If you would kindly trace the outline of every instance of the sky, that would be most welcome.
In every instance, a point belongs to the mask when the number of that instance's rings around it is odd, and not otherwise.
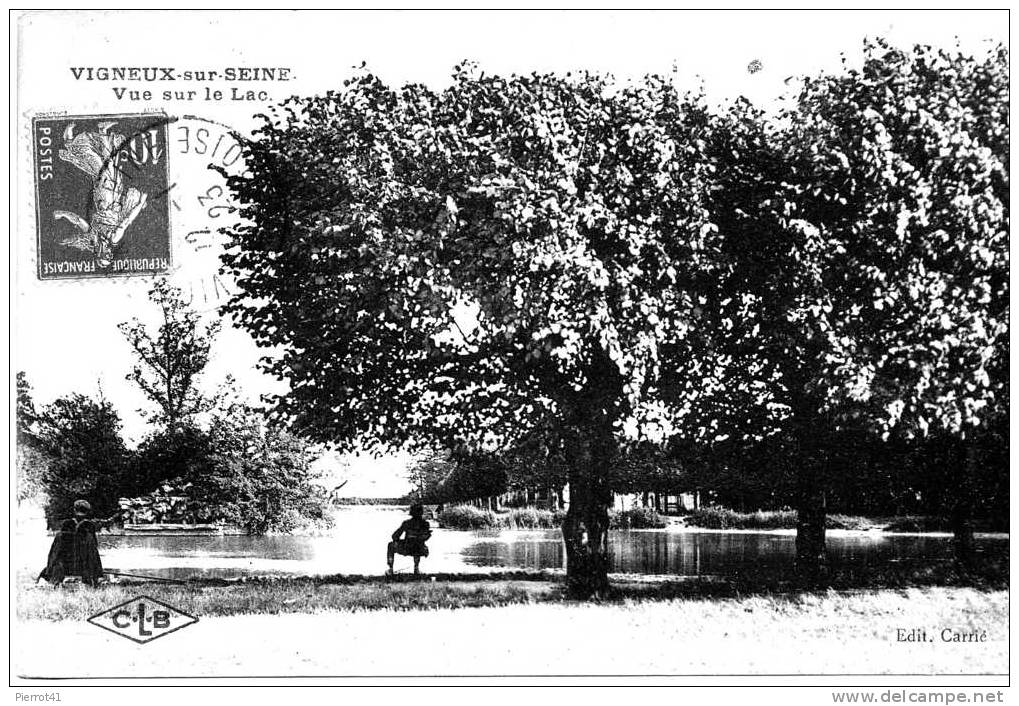
[[[125,377],[133,358],[116,325],[134,317],[153,323],[155,311],[145,298],[152,278],[132,277],[53,281],[37,278],[35,203],[31,117],[43,114],[89,115],[162,111],[175,116],[191,115],[170,128],[169,175],[175,186],[170,222],[174,266],[169,278],[212,318],[230,282],[216,276],[219,247],[214,236],[198,233],[226,223],[226,211],[207,208],[228,203],[207,163],[224,159],[229,137],[217,157],[201,156],[186,132],[204,127],[214,136],[249,131],[265,101],[232,100],[232,91],[266,91],[269,101],[337,89],[362,61],[387,83],[421,82],[437,89],[448,84],[452,66],[468,58],[488,73],[588,70],[613,73],[619,79],[673,71],[681,88],[702,86],[710,102],[721,104],[742,96],[765,108],[788,90],[787,77],[839,70],[842,52],[854,64],[865,37],[882,36],[901,46],[922,43],[980,52],[991,43],[1008,42],[1007,11],[964,12],[946,11],[853,11],[494,12],[332,12],[328,13],[58,12],[23,16],[18,27],[16,231],[11,246],[15,264],[14,369],[25,371],[41,404],[68,393],[103,394],[119,408],[128,440],[136,443],[147,431],[140,413],[146,401]],[[164,66],[196,71],[241,67],[288,68],[291,80],[280,82],[213,81],[171,84],[84,80],[72,68]],[[251,400],[281,387],[255,369],[261,353],[246,334],[225,324],[202,382],[210,390],[231,373]],[[394,496],[407,490],[402,470],[407,456],[353,458],[344,472],[351,476],[350,495]],[[153,91],[151,98],[134,100],[114,88]],[[189,101],[161,95],[165,89],[196,91]],[[223,91],[222,100],[205,100],[205,89]],[[761,70],[747,69],[756,60]],[[338,468],[330,458],[323,465]]]

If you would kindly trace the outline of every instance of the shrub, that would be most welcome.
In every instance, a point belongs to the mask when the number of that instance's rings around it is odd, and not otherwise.
[[[795,529],[797,524],[797,512],[789,508],[771,511],[758,511],[751,513],[742,513],[719,506],[710,506],[701,508],[688,515],[687,524],[693,526],[714,529]],[[826,516],[826,529],[865,529],[871,525],[865,518],[837,514]]]
[[[864,517],[839,514],[833,514],[828,516],[826,525],[827,529],[864,530],[871,529],[874,525],[872,521]]]
[[[129,522],[148,523],[166,522],[177,523],[212,522],[240,527],[252,534],[292,531],[303,526],[329,524],[326,494],[312,468],[313,451],[307,442],[285,431],[265,427],[251,409],[237,407],[215,419],[208,432],[194,429],[158,433],[146,441],[138,455],[162,476],[176,467],[177,476],[167,479],[150,492],[121,499],[120,506]]]
[[[451,506],[443,510],[437,518],[440,527],[448,529],[463,530],[504,529],[555,529],[560,527],[565,516],[565,511],[554,511],[532,508],[517,508],[508,512],[498,513],[469,506]]]
[[[440,527],[457,530],[473,530],[494,528],[496,523],[495,513],[470,506],[452,506],[446,508],[438,514],[437,520]]]
[[[622,511],[610,511],[610,528],[615,529],[659,529],[667,527],[668,521],[660,515],[653,508],[640,507]]]
[[[215,509],[194,501],[189,495],[192,487],[189,483],[181,483],[177,481],[164,484],[151,493],[139,497],[119,499],[122,520],[127,523],[140,524],[162,523],[191,524],[215,521],[216,517]]]
[[[542,528],[542,522],[543,518],[539,515],[539,511],[534,508],[527,507],[523,508],[514,508],[504,515],[509,527],[513,529],[538,529]]]
[[[757,511],[753,513],[740,513],[730,509],[718,506],[707,506],[696,510],[688,516],[687,525],[713,529],[795,529],[797,516],[796,511],[786,508],[774,511]]]
[[[560,527],[566,515],[565,511],[560,510],[554,511],[532,508],[518,508],[504,514],[495,516],[500,520],[504,517],[510,529],[556,529]]]

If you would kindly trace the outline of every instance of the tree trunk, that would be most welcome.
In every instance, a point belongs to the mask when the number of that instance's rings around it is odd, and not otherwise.
[[[567,594],[578,599],[603,598],[609,591],[608,571],[610,563],[608,549],[609,510],[613,502],[610,473],[617,451],[614,428],[618,413],[617,401],[623,388],[623,381],[618,367],[597,340],[590,345],[592,356],[586,375],[588,383],[567,405],[568,413],[563,441],[569,475],[570,497],[569,507],[563,525],[567,575],[566,580]]]
[[[799,479],[797,514],[796,557],[797,568],[801,576],[810,581],[818,580],[824,567],[825,550],[826,504],[821,469],[814,460],[805,460],[799,471]]]
[[[567,558],[567,590],[571,597],[582,599],[598,598],[606,595],[609,587],[607,574],[609,565],[608,546],[609,509],[612,499],[611,492],[603,480],[593,477],[591,473],[578,473],[570,477],[570,505],[562,528]]]
[[[976,468],[976,455],[972,440],[964,440],[964,459],[960,467],[961,475],[955,489],[955,500],[951,513],[951,525],[953,533],[953,547],[956,563],[963,572],[970,572],[974,567],[974,541],[972,521],[973,510],[972,505],[973,498],[972,481]]]
[[[581,420],[576,428],[577,432],[567,444],[570,496],[569,507],[562,528],[566,554],[567,592],[572,598],[585,599],[606,597],[609,588],[608,575],[609,561],[608,546],[609,510],[614,500],[609,482],[610,465],[613,461],[616,447],[611,427],[596,417]]]

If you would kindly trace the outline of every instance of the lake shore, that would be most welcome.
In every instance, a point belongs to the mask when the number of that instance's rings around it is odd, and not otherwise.
[[[1002,674],[1008,670],[1008,591],[967,587],[913,587],[901,589],[808,592],[725,597],[641,597],[637,592],[606,603],[566,602],[556,581],[536,580],[384,582],[378,580],[348,585],[290,585],[290,594],[276,593],[280,614],[216,614],[231,603],[238,608],[248,585],[231,598],[225,587],[174,587],[153,585],[60,591],[21,588],[18,609],[23,621],[13,669],[20,677],[273,676],[310,676],[554,674]],[[112,606],[119,597],[143,594],[159,599],[205,601],[196,624],[143,648],[74,617],[50,620],[39,614],[36,596],[57,595],[73,603],[88,595],[100,610]],[[943,631],[984,635],[980,642],[957,643],[941,639]],[[904,642],[902,629],[926,628],[930,642]],[[372,609],[371,596],[383,599]],[[532,624],[537,632],[519,627]]]
[[[20,575],[17,590],[17,615],[20,620],[80,621],[108,607],[144,594],[196,615],[272,614],[333,611],[414,610],[490,607],[518,604],[571,603],[563,590],[565,572],[560,569],[448,573],[398,574],[391,576],[357,574],[279,575],[257,575],[234,578],[205,577],[174,580],[139,577],[116,578],[93,589],[73,581],[57,587]],[[650,602],[683,599],[725,599],[750,595],[795,597],[809,594],[933,588],[966,588],[985,592],[1009,589],[1008,557],[983,558],[971,573],[960,573],[953,561],[930,562],[919,558],[883,566],[829,567],[822,576],[805,584],[790,567],[758,568],[733,573],[687,576],[621,573],[610,574],[611,590],[602,603]]]

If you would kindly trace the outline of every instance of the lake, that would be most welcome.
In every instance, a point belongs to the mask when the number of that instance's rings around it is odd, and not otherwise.
[[[348,507],[337,510],[335,527],[319,535],[243,536],[201,535],[188,536],[100,535],[100,551],[106,569],[171,578],[206,577],[236,577],[248,575],[381,574],[385,569],[385,549],[390,535],[407,515],[397,508]],[[612,572],[692,576],[726,574],[745,568],[792,567],[795,537],[790,533],[695,531],[677,529],[614,531],[610,534]],[[425,572],[480,572],[513,569],[560,569],[566,562],[559,530],[471,532],[436,529],[429,543],[430,556],[421,561]],[[828,532],[828,560],[834,565],[871,565],[924,558],[934,561],[951,558],[951,538],[946,535],[893,535],[873,530],[869,532]],[[36,572],[42,568],[51,539],[42,533],[18,535],[16,552],[22,571]],[[982,535],[977,538],[978,552],[1008,555],[1008,535]],[[411,571],[412,559],[397,556],[397,572]]]

